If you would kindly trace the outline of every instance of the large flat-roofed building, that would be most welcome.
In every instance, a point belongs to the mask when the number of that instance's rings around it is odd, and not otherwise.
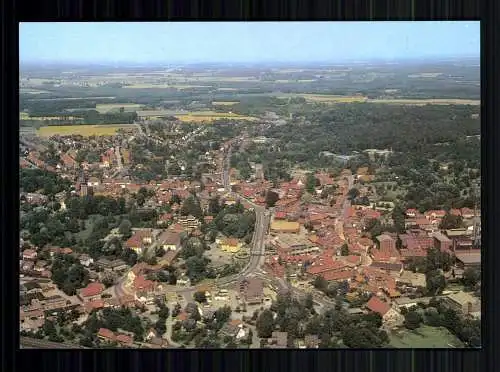
[[[456,253],[455,255],[457,263],[457,267],[458,266],[462,268],[475,267],[480,268],[481,266],[481,252],[476,250],[477,252],[471,251],[473,252],[466,252]]]
[[[270,229],[272,234],[273,233],[299,233],[300,231],[300,224],[297,222],[274,220],[271,224]]]

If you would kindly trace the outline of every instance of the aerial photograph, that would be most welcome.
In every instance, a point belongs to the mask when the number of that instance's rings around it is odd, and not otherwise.
[[[454,22],[67,22],[21,23],[19,27],[19,196],[20,200],[19,265],[19,317],[20,349],[95,349],[118,348],[153,349],[262,349],[481,348],[481,206],[480,22]]]

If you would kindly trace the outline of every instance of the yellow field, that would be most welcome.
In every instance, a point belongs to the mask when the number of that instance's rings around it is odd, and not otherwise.
[[[307,94],[299,94],[298,96],[304,97],[306,100],[314,102],[333,103],[341,103],[362,102],[366,102],[367,98],[363,96],[351,96],[329,95]]]
[[[83,125],[61,126],[46,126],[42,127],[37,130],[37,135],[44,137],[49,137],[53,135],[59,135],[66,136],[73,135],[90,136],[94,135],[99,136],[110,136],[115,134],[119,129],[130,128],[134,125],[120,124],[111,124],[109,125]]]
[[[241,120],[247,120],[252,121],[257,119],[253,117],[235,114],[227,113],[220,113],[209,111],[201,111],[199,112],[194,112],[187,114],[174,115],[175,117],[184,122],[197,122],[212,121],[222,119],[229,119],[231,118]]]
[[[212,105],[227,106],[231,106],[239,103],[240,102],[232,101],[214,101],[213,100]]]
[[[100,113],[104,113],[108,112],[112,110],[121,109],[119,108],[123,107],[125,111],[134,111],[140,109],[143,105],[139,104],[129,103],[116,104],[115,103],[111,104],[97,104],[96,106],[96,110]]]
[[[408,105],[422,106],[427,104],[440,105],[480,105],[480,100],[454,99],[369,99],[363,96],[348,96],[328,95],[306,94],[300,94],[296,96],[304,97],[308,101],[314,102],[331,103],[333,104],[338,103],[350,103],[357,102],[380,103],[385,104]]]
[[[480,105],[480,100],[455,99],[372,99],[367,102],[374,103],[396,104],[403,105],[411,105],[422,106],[427,104],[440,105]]]

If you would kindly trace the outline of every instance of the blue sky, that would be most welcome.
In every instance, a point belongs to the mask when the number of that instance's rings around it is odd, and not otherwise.
[[[138,63],[261,62],[332,62],[336,61],[415,58],[442,58],[480,55],[480,22],[221,22],[157,23],[44,23],[20,23],[20,62],[89,62],[102,63],[133,62]]]

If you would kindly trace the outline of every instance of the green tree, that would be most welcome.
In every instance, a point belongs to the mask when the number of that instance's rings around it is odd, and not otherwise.
[[[259,316],[256,323],[256,327],[258,334],[259,338],[267,338],[271,337],[271,335],[274,329],[274,320],[272,311],[271,311],[267,309],[263,311],[262,311]]]
[[[130,237],[132,233],[131,229],[132,225],[130,221],[125,219],[123,220],[122,220],[119,226],[119,233],[123,235],[125,238],[129,238]]]
[[[446,281],[444,275],[438,270],[434,270],[426,273],[426,287],[429,294],[434,295],[440,294],[444,289],[446,285]]]
[[[465,287],[469,288],[473,288],[480,282],[481,278],[481,273],[479,269],[475,268],[466,268],[463,273],[463,276],[462,281]]]
[[[412,330],[417,329],[420,325],[422,318],[418,312],[414,311],[409,311],[409,312],[405,314],[404,326],[408,329]]]
[[[349,254],[349,248],[347,244],[348,243],[344,243],[341,248],[341,255],[344,256],[348,256]]]
[[[204,291],[198,291],[193,294],[193,296],[194,300],[200,303],[206,303],[207,299]]]
[[[274,206],[279,199],[279,195],[276,193],[270,190],[268,190],[266,194],[266,203],[267,207],[274,207]]]

